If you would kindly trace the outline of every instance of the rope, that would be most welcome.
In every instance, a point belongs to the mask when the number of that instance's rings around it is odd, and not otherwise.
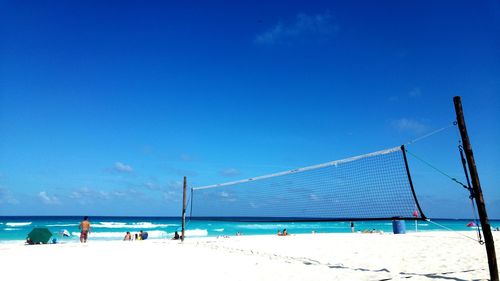
[[[484,242],[482,238],[481,231],[478,221],[476,212],[476,208],[474,202],[475,195],[470,183],[469,175],[466,164],[467,164],[463,151],[463,147],[460,140],[459,135],[458,128],[456,131],[459,145],[458,146],[459,151],[467,183],[466,185],[460,181],[444,172],[428,162],[407,150],[406,148],[405,151],[414,157],[435,170],[443,175],[448,178],[457,183],[466,189],[470,192],[469,198],[471,199],[472,211],[475,223],[477,227],[477,240],[465,235],[460,233],[459,234],[475,241],[482,245]],[[444,130],[450,127],[458,125],[455,120],[451,125],[434,131],[428,134],[409,142],[408,144],[411,144],[435,134]],[[458,233],[455,231],[437,223],[427,220],[427,221],[435,224],[445,229]]]
[[[465,237],[481,244],[485,244],[483,243],[485,242],[479,241],[469,236],[463,234],[459,232],[447,227],[435,222],[431,221],[430,219],[426,219],[426,221],[434,224],[442,228],[455,233],[461,236]]]
[[[415,143],[423,139],[427,138],[431,136],[447,129],[456,125],[456,122],[453,122],[452,124],[441,128],[433,131],[429,133],[422,136],[418,137],[415,139],[411,140],[405,144],[405,146],[408,145]]]
[[[477,208],[475,206],[474,200],[475,196],[474,191],[471,187],[468,170],[466,166],[467,162],[464,156],[463,149],[460,139],[458,147],[460,154],[461,160],[466,178],[467,184],[468,184],[467,188],[470,192],[470,196],[469,197],[471,201],[472,211],[474,217],[474,221],[476,225],[477,229],[477,236],[480,244],[484,244],[484,242],[482,239],[481,230],[479,227],[479,225],[476,212]]]
[[[477,231],[478,243],[482,245],[484,244],[481,233],[481,229],[480,229],[476,213],[476,209],[473,198],[472,200],[471,198],[471,202],[473,213],[474,219],[477,229]]]
[[[414,154],[406,149],[405,151],[409,154],[411,155],[425,164],[432,168],[446,177],[457,183],[463,187],[467,189],[469,189],[469,187],[455,178],[449,175],[423,159]]]

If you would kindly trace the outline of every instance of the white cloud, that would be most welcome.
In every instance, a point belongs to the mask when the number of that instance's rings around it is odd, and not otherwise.
[[[259,44],[266,44],[270,45],[280,43],[290,43],[304,39],[325,39],[339,31],[339,26],[333,23],[332,22],[332,18],[329,12],[325,12],[327,13],[314,15],[301,14],[300,13],[292,23],[286,24],[280,22],[265,32],[256,36],[255,42]]]
[[[131,173],[133,172],[133,168],[129,165],[127,165],[121,162],[116,162],[114,166],[114,170],[118,172],[127,173]]]
[[[223,170],[219,173],[223,176],[227,177],[231,177],[240,175],[240,171],[238,169],[232,168],[227,169]]]
[[[41,191],[40,193],[39,191],[38,197],[42,202],[43,203],[49,205],[56,205],[60,204],[60,203],[59,199],[55,196],[51,196],[45,191]]]
[[[403,118],[391,121],[391,126],[399,131],[404,132],[409,132],[417,134],[419,134],[423,133],[428,130],[428,126],[416,120],[404,118]]]

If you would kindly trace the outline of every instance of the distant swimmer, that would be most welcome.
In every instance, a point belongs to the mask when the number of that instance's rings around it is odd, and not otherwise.
[[[80,242],[82,243],[86,243],[87,241],[88,235],[90,232],[90,223],[88,220],[88,216],[85,216],[82,222],[80,223],[79,227],[81,231],[80,238]]]

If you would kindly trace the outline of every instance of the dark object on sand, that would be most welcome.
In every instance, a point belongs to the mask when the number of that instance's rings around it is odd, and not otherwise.
[[[396,234],[405,234],[406,232],[406,228],[405,221],[403,220],[393,220],[392,223],[393,229],[393,233]]]
[[[28,239],[34,244],[41,244],[39,243],[47,244],[50,239],[52,235],[48,228],[34,228],[28,235]]]

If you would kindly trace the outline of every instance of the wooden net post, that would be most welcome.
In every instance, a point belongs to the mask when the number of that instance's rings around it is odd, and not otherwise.
[[[185,235],[185,223],[186,205],[186,196],[187,180],[186,176],[184,176],[183,191],[183,198],[182,217],[182,228],[181,241],[184,241]]]
[[[461,99],[458,95],[454,99],[455,111],[456,109],[457,122],[459,129],[467,162],[472,183],[472,186],[477,207],[485,242],[491,281],[499,281],[499,278],[497,264],[494,242],[487,214],[483,196],[471,145],[467,131],[464,118]]]

